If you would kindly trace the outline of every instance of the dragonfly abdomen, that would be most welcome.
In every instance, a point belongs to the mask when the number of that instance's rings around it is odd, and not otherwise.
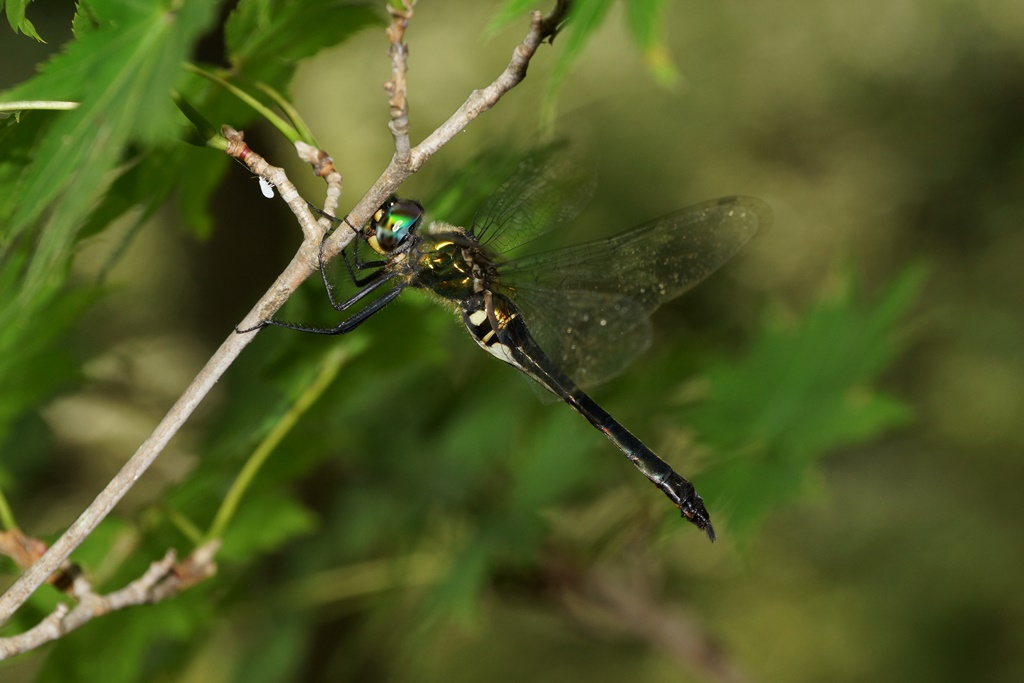
[[[608,438],[633,464],[637,469],[665,494],[680,511],[683,516],[714,540],[715,534],[702,499],[692,484],[674,470],[585,393],[552,362],[535,342],[518,310],[505,296],[484,291],[463,301],[463,319],[475,341],[490,354],[522,371],[577,411]]]
[[[716,537],[709,516],[701,498],[692,483],[680,475],[670,466],[580,389],[575,388],[564,396],[564,400],[614,443],[642,474],[664,493],[680,511],[681,515],[707,534],[712,543]]]

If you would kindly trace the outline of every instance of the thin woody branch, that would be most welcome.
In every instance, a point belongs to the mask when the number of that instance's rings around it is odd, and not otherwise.
[[[0,597],[0,624],[5,623],[39,586],[65,567],[70,555],[111,511],[155,460],[247,344],[250,336],[236,334],[232,331],[152,433],[94,500],[45,553],[26,570]],[[307,237],[299,251],[262,299],[243,321],[254,325],[278,308],[305,278],[311,264],[317,264],[317,250],[306,246],[318,242],[323,231],[282,168],[272,166],[245,144],[241,133],[227,127],[224,133],[229,142],[227,152],[276,186],[281,196],[293,211]],[[332,165],[321,159],[323,172],[340,191],[340,174],[331,175]]]
[[[543,41],[553,39],[566,17],[569,7],[569,0],[558,0],[554,9],[546,16],[536,11],[531,14],[531,26],[522,42],[514,48],[512,59],[504,71],[490,84],[482,89],[473,91],[456,112],[430,135],[410,151],[409,164],[399,164],[396,156],[370,189],[349,213],[350,225],[364,225],[385,200],[410,176],[421,168],[428,159],[461,131],[480,114],[494,106],[502,96],[521,82],[526,75],[529,63]],[[350,231],[339,231],[325,242],[323,252],[326,259],[333,258],[348,242],[342,243],[339,234]]]
[[[109,513],[154,461],[254,335],[237,334],[233,330],[152,433],[94,500],[39,560],[20,576],[0,598],[0,624],[5,623],[39,586],[58,570],[71,554]],[[396,157],[347,217],[349,225],[362,226],[391,193],[392,193],[433,154],[525,77],[528,65],[540,44],[555,35],[567,12],[568,2],[559,0],[554,9],[546,18],[536,12],[532,14],[531,26],[523,42],[516,47],[508,67],[488,87],[473,92],[456,113],[409,153],[408,163],[398,163],[400,143],[396,140]],[[276,186],[301,225],[305,239],[293,259],[267,292],[240,323],[240,328],[254,327],[274,313],[305,279],[317,271],[317,256],[324,231],[281,169],[270,165],[244,144],[241,134],[235,131],[227,152]],[[347,245],[355,233],[351,230],[337,230],[323,245],[324,258],[331,258]],[[328,183],[328,203],[332,201],[332,186],[340,194],[341,176],[333,170],[333,164],[325,154],[321,168]],[[401,92],[404,107],[404,65],[399,86],[396,80],[395,95]],[[65,618],[51,616],[47,622],[63,622]],[[401,33],[390,41],[401,43]]]
[[[9,530],[0,531],[0,555],[5,555],[11,558],[20,569],[26,569],[30,567],[45,553],[48,547],[44,541],[25,535],[19,528],[13,528]],[[59,590],[70,593],[76,579],[81,573],[80,567],[69,561],[65,561],[58,570],[48,578],[47,582],[54,586]]]
[[[105,595],[96,594],[89,583],[81,575],[75,580],[72,592],[78,603],[73,609],[62,603],[38,624],[24,633],[8,638],[0,639],[0,660],[25,652],[57,639],[96,618],[127,607],[158,602],[169,598],[217,573],[214,558],[220,542],[214,542],[198,548],[185,560],[178,564],[174,550],[169,550],[162,559],[152,563],[144,574],[121,590]]]
[[[342,174],[335,168],[333,160],[326,152],[298,140],[295,144],[297,154],[299,158],[311,166],[315,174],[324,179],[327,185],[323,211],[330,216],[336,216],[342,192],[343,178]],[[330,220],[322,216],[317,220],[324,233],[330,228]]]
[[[389,53],[392,63],[392,77],[384,86],[388,95],[391,119],[389,129],[394,137],[395,149],[394,162],[401,166],[408,166],[411,152],[409,136],[409,128],[406,74],[407,70],[408,47],[404,42],[404,32],[413,13],[412,5],[407,0],[403,0],[403,10],[398,10],[389,4],[387,8],[392,20],[386,32],[390,44]]]
[[[299,251],[285,270],[270,289],[244,319],[239,329],[249,329],[276,312],[307,277],[319,268],[319,246],[330,225],[327,218],[316,219],[309,206],[288,178],[283,168],[272,166],[261,156],[254,152],[244,141],[244,134],[228,126],[224,126],[221,133],[228,141],[227,154],[237,159],[253,171],[274,184],[302,227],[304,239]],[[298,156],[311,165],[315,173],[324,178],[328,185],[324,212],[334,216],[341,193],[342,175],[335,169],[332,158],[325,152],[301,142],[295,145]],[[356,234],[351,231],[341,231],[345,246]]]
[[[319,240],[323,232],[308,206],[287,176],[283,168],[270,165],[264,158],[253,151],[244,141],[244,133],[229,126],[222,126],[222,135],[229,142],[225,153],[243,163],[251,170],[271,183],[277,188],[280,195],[295,215],[302,229],[306,240]]]
[[[415,172],[428,159],[479,115],[494,106],[500,98],[525,78],[530,61],[544,40],[551,40],[556,35],[568,9],[568,2],[561,0],[547,17],[536,11],[531,14],[531,28],[523,42],[516,46],[510,63],[499,77],[484,89],[474,91],[458,110],[444,123],[412,150],[411,172]]]
[[[0,624],[9,619],[37,588],[59,569],[71,554],[111,511],[149,467],[246,345],[245,337],[232,333],[215,353],[152,433],[96,498],[42,556],[10,586],[0,599]]]

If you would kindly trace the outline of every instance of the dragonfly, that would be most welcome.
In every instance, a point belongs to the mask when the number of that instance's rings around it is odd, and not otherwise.
[[[772,217],[768,206],[756,198],[741,196],[724,197],[672,212],[613,237],[534,254],[518,255],[525,247],[574,219],[594,192],[591,177],[552,153],[538,153],[529,157],[479,208],[469,229],[425,218],[424,206],[414,200],[391,197],[381,206],[354,241],[352,259],[342,252],[348,273],[358,290],[346,300],[336,300],[321,254],[320,270],[332,307],[351,314],[334,327],[323,328],[268,318],[246,332],[272,325],[316,334],[335,335],[351,332],[408,288],[424,290],[459,314],[474,341],[487,352],[523,373],[560,401],[564,401],[606,436],[650,482],[663,492],[683,516],[714,541],[716,536],[703,500],[694,487],[580,388],[603,382],[620,372],[651,343],[649,316],[658,307],[697,285],[732,257]],[[359,241],[373,249],[375,260],[359,261]]]

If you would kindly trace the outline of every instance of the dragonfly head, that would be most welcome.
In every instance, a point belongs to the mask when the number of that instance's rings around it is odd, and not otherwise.
[[[422,205],[413,200],[402,199],[392,196],[375,212],[368,229],[369,234],[367,238],[372,248],[379,253],[384,254],[391,252],[404,242],[407,238],[416,228],[422,219],[424,212]]]

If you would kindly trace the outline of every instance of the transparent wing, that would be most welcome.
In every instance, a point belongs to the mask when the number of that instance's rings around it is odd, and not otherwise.
[[[649,314],[662,304],[677,297],[701,282],[733,256],[759,229],[770,221],[771,211],[762,201],[747,197],[727,197],[676,211],[615,237],[520,259],[500,266],[500,282],[522,311],[526,322],[541,348],[573,379],[584,386],[600,383],[618,374],[650,344]]]
[[[487,245],[495,253],[507,253],[570,221],[578,215],[590,200],[596,186],[596,180],[589,164],[582,160],[576,152],[570,152],[568,143],[562,142],[552,144],[529,153],[514,172],[478,209],[471,230],[480,242]]]
[[[528,328],[539,346],[557,366],[579,385],[585,388],[600,384],[619,374],[638,356],[650,346],[652,333],[648,315],[636,301],[626,296],[579,290],[566,292],[541,288],[515,290],[512,294]]]

